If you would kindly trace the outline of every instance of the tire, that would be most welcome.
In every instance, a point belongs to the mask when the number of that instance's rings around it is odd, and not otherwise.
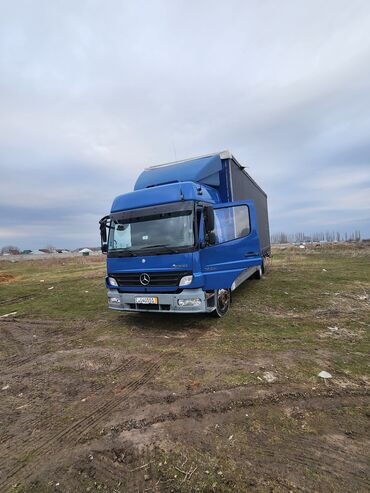
[[[228,311],[230,307],[231,301],[231,293],[230,289],[220,289],[215,291],[215,302],[216,306],[215,310],[211,312],[214,317],[220,318],[224,316]]]

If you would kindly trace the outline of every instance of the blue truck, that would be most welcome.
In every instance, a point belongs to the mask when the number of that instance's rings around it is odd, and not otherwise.
[[[100,230],[102,251],[107,254],[107,269],[106,286],[108,290],[108,307],[115,310],[180,313],[208,312],[220,318],[226,314],[231,304],[231,294],[242,282],[252,277],[259,279],[264,274],[265,262],[271,251],[268,219],[267,196],[228,150],[218,153],[146,168],[137,179],[133,192],[120,195],[114,199],[110,214],[100,219]]]

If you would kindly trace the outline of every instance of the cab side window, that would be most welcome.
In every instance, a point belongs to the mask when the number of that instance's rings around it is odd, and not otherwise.
[[[214,210],[215,220],[215,226],[214,231],[216,238],[216,244],[222,243],[246,236],[250,233],[249,207],[245,205],[240,206],[234,206],[217,209]]]

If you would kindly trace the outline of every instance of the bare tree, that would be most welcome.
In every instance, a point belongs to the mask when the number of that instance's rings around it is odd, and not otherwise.
[[[15,255],[20,254],[20,249],[16,246],[12,245],[8,245],[1,248],[1,254],[11,254]]]
[[[56,251],[56,247],[50,244],[48,244],[41,250],[47,250],[51,252],[55,252]]]
[[[345,241],[361,241],[361,233],[358,229],[350,233],[348,232],[343,233],[332,231],[320,232],[316,232],[307,235],[303,232],[297,232],[293,234],[289,234],[282,232],[275,233],[271,235],[271,243],[275,244],[288,243],[315,242],[324,241],[331,242],[338,241],[336,242]]]

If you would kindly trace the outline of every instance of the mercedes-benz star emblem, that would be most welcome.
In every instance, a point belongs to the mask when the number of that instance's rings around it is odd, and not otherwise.
[[[149,274],[145,273],[142,273],[140,276],[140,281],[142,285],[148,285],[150,282],[150,278]]]

